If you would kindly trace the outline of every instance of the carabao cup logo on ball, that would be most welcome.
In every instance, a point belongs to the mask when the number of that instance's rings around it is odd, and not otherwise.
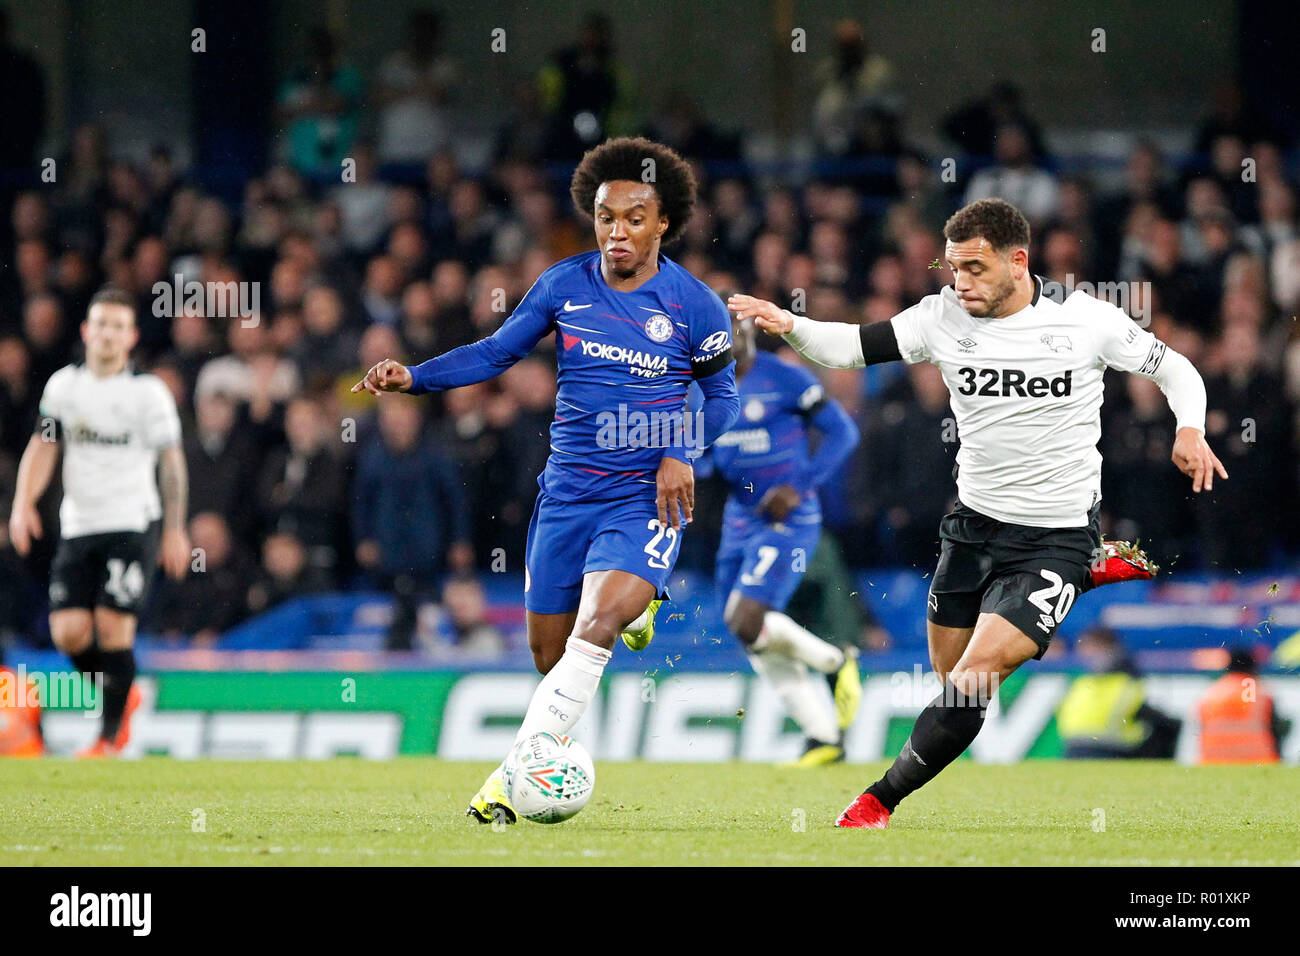
[[[645,333],[653,340],[661,343],[667,341],[673,335],[673,324],[667,315],[661,313],[650,316],[645,323]]]
[[[583,746],[568,736],[542,732],[528,736],[517,745],[505,763],[504,780],[512,806],[519,815],[533,822],[544,823],[557,823],[572,817],[586,805],[594,788],[594,764]]]

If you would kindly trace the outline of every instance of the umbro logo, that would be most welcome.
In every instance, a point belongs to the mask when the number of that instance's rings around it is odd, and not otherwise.
[[[584,304],[572,304],[571,301],[566,299],[565,303],[563,305],[563,309],[566,313],[592,307],[592,303]]]
[[[965,337],[957,340],[957,343],[960,348],[959,351],[965,354],[970,354],[977,346],[977,342],[969,337]]]

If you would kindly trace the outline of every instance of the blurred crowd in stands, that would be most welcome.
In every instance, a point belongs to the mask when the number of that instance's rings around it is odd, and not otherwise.
[[[613,134],[644,132],[696,160],[702,195],[683,241],[665,252],[717,290],[742,289],[830,322],[881,322],[950,281],[941,261],[944,218],[969,199],[998,194],[1022,207],[1033,224],[1032,269],[1061,283],[1135,282],[1134,300],[1154,332],[1201,368],[1209,393],[1208,437],[1232,477],[1197,499],[1168,460],[1175,422],[1153,383],[1116,374],[1103,407],[1104,522],[1111,535],[1139,539],[1163,565],[1228,573],[1281,564],[1298,554],[1295,429],[1300,387],[1300,252],[1292,146],[1258,123],[1228,87],[1177,161],[1136,137],[1121,170],[1076,164],[1064,173],[1014,86],[1003,84],[954,109],[941,128],[955,165],[916,150],[902,135],[905,101],[895,68],[846,20],[821,66],[809,137],[817,148],[811,176],[744,162],[743,136],[706,118],[683,91],[633,106],[607,21],[593,15],[537,76],[520,85],[486,168],[465,168],[455,154],[457,65],[440,52],[440,18],[421,12],[374,76],[362,76],[327,30],[314,32],[308,60],[286,77],[277,95],[277,156],[231,203],[176,164],[168,145],[133,163],[115,153],[110,130],[89,124],[70,131],[56,182],[10,191],[0,290],[0,487],[7,497],[48,375],[79,356],[79,326],[92,292],[110,282],[137,295],[140,342],[134,361],[169,384],[182,414],[191,484],[191,536],[206,555],[206,573],[159,586],[144,629],[162,634],[210,636],[290,596],[369,585],[399,594],[399,616],[451,575],[459,590],[456,634],[490,648],[475,574],[520,568],[554,405],[554,346],[548,342],[497,380],[421,399],[350,394],[365,368],[387,356],[414,363],[494,332],[540,273],[559,259],[594,246],[590,226],[569,207],[568,175],[583,150]],[[952,460],[957,446],[945,388],[936,368],[897,363],[864,371],[814,369],[862,428],[860,449],[823,490],[827,520],[850,566],[932,566],[939,520],[953,501]],[[185,305],[159,315],[155,286],[183,281],[257,283],[259,311],[251,318],[213,318]],[[49,533],[36,560],[20,563],[5,540],[0,551],[0,615],[17,631],[33,627],[53,540]],[[705,487],[681,566],[710,569],[721,493]],[[56,528],[54,494],[46,498],[47,529]]]

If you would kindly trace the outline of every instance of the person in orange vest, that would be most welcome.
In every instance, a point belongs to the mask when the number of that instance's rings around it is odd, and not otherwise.
[[[1258,683],[1259,664],[1249,648],[1240,647],[1232,649],[1227,670],[1208,690],[1198,706],[1201,728],[1199,764],[1265,764],[1279,762],[1280,742],[1290,728],[1290,722],[1277,715],[1273,699]]]
[[[36,682],[30,677],[23,678],[16,672],[4,665],[2,648],[0,651],[0,756],[35,757],[44,755],[44,746],[41,728],[41,710]]]

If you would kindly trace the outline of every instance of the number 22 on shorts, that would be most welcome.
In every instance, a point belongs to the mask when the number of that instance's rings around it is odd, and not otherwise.
[[[655,535],[645,546],[643,550],[649,557],[649,566],[660,569],[666,569],[670,568],[669,557],[678,537],[677,530],[655,518],[649,520],[647,526],[648,530],[655,531]],[[666,543],[660,551],[660,545],[666,538]]]

